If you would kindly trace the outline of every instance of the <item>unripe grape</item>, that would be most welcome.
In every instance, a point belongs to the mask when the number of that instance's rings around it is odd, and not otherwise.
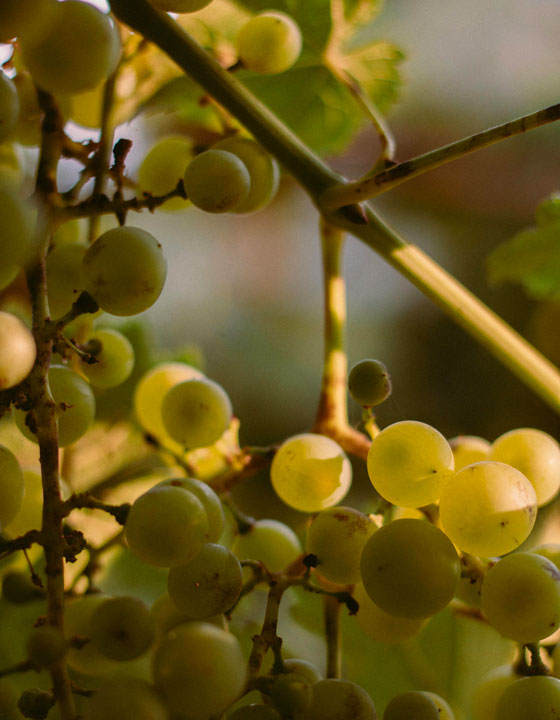
[[[83,287],[81,275],[81,268],[86,249],[84,245],[76,243],[56,245],[49,253],[46,260],[47,288],[50,314],[53,319],[58,319],[70,311],[73,304],[77,299]]]
[[[386,707],[383,716],[383,720],[412,720],[439,720],[439,714],[436,705],[431,699],[421,692],[417,691],[402,693],[392,698]]]
[[[92,641],[101,654],[114,660],[123,661],[134,659],[144,654],[152,645],[155,633],[155,625],[154,620],[147,606],[141,601],[135,598],[123,596],[124,597],[108,598],[93,611],[91,618],[91,635]]]
[[[69,641],[76,637],[83,639],[91,639],[92,635],[91,620],[96,609],[107,600],[107,596],[100,594],[91,594],[82,596],[70,602],[65,603],[64,614],[64,632]],[[87,675],[99,675],[113,671],[117,667],[117,662],[102,654],[93,642],[88,642],[78,647],[70,646],[66,655],[66,660],[71,669]]]
[[[327,679],[314,684],[311,704],[305,715],[306,720],[377,720],[375,706],[368,693],[356,683],[341,679]]]
[[[435,705],[438,711],[438,720],[455,720],[455,715],[449,704],[440,696],[432,692],[426,691],[421,691],[421,693],[429,698]]]
[[[82,262],[82,277],[85,289],[106,312],[120,316],[134,315],[147,309],[157,300],[165,283],[167,268],[161,245],[150,233],[136,227],[124,226],[104,232],[88,249]]]
[[[175,189],[179,181],[183,178],[186,168],[193,157],[192,142],[184,137],[169,137],[160,140],[153,146],[144,158],[138,171],[138,191],[140,196],[144,193],[148,193],[154,196],[163,196]],[[168,200],[158,208],[162,211],[174,211],[181,210],[188,206],[189,201],[179,197],[175,197]]]
[[[357,363],[351,368],[348,379],[348,387],[350,394],[356,402],[366,407],[370,407],[378,405],[385,401],[391,393],[391,378],[385,365],[379,361],[374,359],[365,359]]]
[[[109,388],[122,384],[130,375],[134,366],[134,348],[126,336],[114,329],[107,328],[94,330],[88,340],[86,347],[98,362],[89,363],[80,358],[80,368],[94,387]]]
[[[0,530],[3,530],[17,515],[22,505],[24,496],[25,487],[23,471],[14,453],[8,448],[0,444]]]
[[[18,94],[14,82],[0,71],[0,142],[2,142],[10,137],[14,133],[19,116],[20,107]]]
[[[302,36],[298,25],[290,16],[281,12],[267,11],[253,17],[241,29],[237,38],[237,46],[240,59],[246,68],[259,73],[270,74],[280,73],[290,68],[296,61],[300,54],[302,46]]]
[[[453,438],[448,441],[453,452],[455,473],[468,465],[478,462],[488,460],[491,447],[491,444],[485,439],[475,436],[462,435]]]
[[[252,559],[262,562],[267,569],[272,572],[279,572],[298,558],[302,552],[301,544],[297,536],[291,528],[281,522],[271,519],[257,520],[248,531],[237,536],[232,546],[232,550],[240,560]]]
[[[58,662],[65,654],[68,648],[68,642],[59,628],[51,625],[42,625],[32,630],[27,642],[27,650],[29,659],[34,663],[40,667],[49,667]]]
[[[30,372],[34,364],[36,356],[36,345],[32,334],[20,319],[10,313],[0,311],[0,390],[12,388],[24,380]]]
[[[214,490],[207,484],[199,480],[192,478],[180,477],[178,478],[171,478],[161,481],[157,486],[169,486],[180,487],[194,494],[201,502],[206,512],[208,520],[208,541],[212,543],[218,542],[223,532],[225,521],[225,516],[222,502]]]
[[[195,12],[209,5],[213,0],[150,0],[151,4],[155,7],[163,11],[178,13],[188,13]]]
[[[115,680],[104,682],[84,704],[83,716],[85,720],[168,720],[168,716],[165,708],[153,687],[144,680],[123,677]]]
[[[496,709],[495,720],[535,720],[552,720],[560,716],[560,679],[544,676],[533,676],[520,679],[508,685],[499,699]]]
[[[222,213],[236,210],[247,199],[250,189],[250,177],[249,172],[243,162],[233,153],[222,150],[208,150],[195,157],[187,167],[184,176],[184,187],[189,200],[197,207],[207,212],[216,213]]]
[[[313,685],[323,679],[323,677],[317,668],[310,662],[300,658],[290,658],[285,660],[284,661],[284,667],[291,673],[301,675],[306,680],[309,685]]]

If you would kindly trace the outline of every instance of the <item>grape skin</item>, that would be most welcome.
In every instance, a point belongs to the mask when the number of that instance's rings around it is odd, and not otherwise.
[[[131,660],[144,654],[152,645],[155,634],[155,624],[148,608],[143,602],[135,598],[127,596],[107,599],[94,610],[91,617],[91,635],[92,641],[101,654],[111,659],[119,661]]]
[[[34,214],[32,204],[20,195],[16,188],[8,182],[3,180],[0,184],[0,215],[2,219],[2,230],[0,248],[0,265],[4,267],[15,265],[19,267],[23,266],[27,260],[31,251],[33,227],[32,221]]]
[[[237,46],[240,60],[246,68],[255,72],[266,74],[275,74],[283,72],[291,67],[299,57],[302,46],[302,36],[298,25],[292,18],[284,13],[271,11],[261,13],[250,19],[241,29],[237,38]]]
[[[456,473],[443,489],[440,499],[440,519],[444,531],[461,550],[482,557],[489,557],[502,555],[516,548],[528,537],[536,520],[537,506],[536,494],[531,484],[523,474],[508,465],[493,461],[484,461],[467,466]]]
[[[16,386],[25,379],[33,367],[36,357],[36,345],[32,334],[20,319],[10,313],[0,311],[0,390],[5,390]]]
[[[520,679],[507,686],[499,700],[496,709],[495,720],[544,720],[552,720],[560,715],[560,679],[544,676],[534,676]]]
[[[0,72],[0,142],[3,142],[11,136],[17,124],[20,109],[18,93],[13,81],[7,77],[4,73]]]
[[[217,543],[222,534],[225,523],[225,515],[222,503],[219,497],[211,487],[202,481],[192,478],[170,478],[160,482],[156,487],[161,486],[169,486],[180,487],[194,494],[201,502],[206,512],[208,520],[208,541],[212,543]]]
[[[134,349],[129,340],[121,333],[116,330],[107,328],[95,330],[88,339],[88,343],[94,342],[100,346],[99,352],[92,353],[98,362],[91,364],[80,359],[80,369],[94,387],[109,388],[122,384],[131,374],[134,366]]]
[[[0,444],[0,531],[14,519],[20,511],[23,502],[25,489],[24,474],[19,462],[13,452],[8,448]]]
[[[41,528],[42,520],[43,498],[42,478],[40,472],[30,469],[23,469],[23,475],[25,488],[22,505],[13,519],[9,521],[7,529],[10,537],[20,536],[33,529],[37,530]]]
[[[366,407],[373,407],[383,402],[391,393],[391,379],[385,365],[379,361],[374,359],[365,359],[357,363],[351,368],[348,379],[348,387],[350,394],[356,402]]]
[[[367,692],[355,683],[341,679],[327,679],[314,684],[311,704],[305,715],[306,720],[376,720],[377,717],[374,704]]]
[[[301,555],[302,551],[300,542],[294,531],[286,525],[273,519],[257,520],[248,531],[237,536],[232,546],[232,550],[240,560],[256,560],[262,562],[267,569],[272,572],[279,572],[292,563]]]
[[[356,619],[361,628],[376,642],[391,644],[402,643],[418,634],[425,624],[425,618],[398,617],[385,612],[375,604],[366,591],[361,582],[355,585],[352,595],[359,605]]]
[[[432,692],[426,691],[421,691],[421,695],[422,694],[426,696],[431,700],[432,700],[436,707],[438,712],[438,720],[455,720],[455,716],[450,706],[443,698],[436,694]]]
[[[64,630],[66,638],[70,640],[75,636],[91,638],[91,621],[94,611],[107,599],[107,595],[97,594],[85,595],[65,604],[64,613]],[[78,649],[70,644],[66,657],[66,661],[71,668],[87,675],[100,675],[114,670],[117,665],[116,661],[112,660],[100,653],[94,642],[88,642]]]
[[[471,464],[489,459],[489,453],[492,445],[486,440],[478,436],[461,435],[450,439],[449,444],[453,451],[455,472]]]
[[[427,696],[421,692],[417,691],[402,693],[392,698],[386,706],[383,716],[383,720],[411,720],[412,717],[415,720],[439,720],[440,716],[437,708],[434,702]]]
[[[501,696],[507,687],[519,678],[514,672],[511,665],[502,665],[494,668],[484,675],[480,682],[475,689],[472,698],[472,712],[473,720],[496,720],[496,707]]]
[[[286,440],[277,451],[272,462],[270,474],[273,487],[278,496],[288,505],[304,512],[317,512],[336,504],[348,493],[352,479],[352,471],[350,463],[342,448],[332,439],[323,435],[309,433],[294,436]]]
[[[212,213],[221,213],[234,211],[245,201],[249,194],[250,188],[250,177],[249,172],[244,164],[237,155],[227,151],[211,149],[195,157],[187,167],[183,178],[185,190],[188,198],[197,208]]]
[[[154,145],[143,159],[138,172],[138,191],[140,196],[144,193],[148,193],[154,196],[163,196],[175,189],[179,181],[184,175],[186,168],[193,157],[192,143],[184,137],[169,137],[160,140]],[[159,207],[159,211],[170,212],[181,210],[189,206],[189,201],[179,197],[175,197],[168,200]]]
[[[82,286],[81,277],[81,267],[86,250],[86,246],[76,243],[55,246],[49,253],[46,260],[47,288],[50,314],[53,319],[58,319],[71,310],[73,304],[77,299]]]
[[[166,279],[167,267],[160,243],[149,233],[139,228],[128,226],[123,226],[105,232],[90,246],[84,256],[82,264],[82,280],[86,290],[106,312],[119,316],[128,316],[137,314],[149,308],[157,299],[161,293]]]

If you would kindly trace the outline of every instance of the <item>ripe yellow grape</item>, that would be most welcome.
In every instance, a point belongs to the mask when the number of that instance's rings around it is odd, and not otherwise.
[[[150,0],[151,4],[155,7],[163,11],[178,13],[188,13],[195,12],[209,5],[213,0]]]
[[[18,93],[13,81],[0,71],[0,143],[11,137],[14,133],[19,116],[20,108]]]
[[[175,189],[179,181],[183,178],[186,169],[193,156],[192,142],[184,137],[168,137],[158,141],[150,150],[144,158],[138,170],[138,194],[148,193],[154,196],[163,196]],[[175,197],[168,200],[159,207],[160,211],[172,212],[184,209],[189,206],[189,201],[179,197]]]
[[[73,304],[77,299],[83,287],[81,275],[81,267],[86,250],[86,246],[78,243],[56,245],[47,256],[46,265],[48,298],[50,314],[53,319],[58,319],[70,311]]]
[[[502,462],[511,465],[525,475],[534,487],[537,497],[537,503],[539,507],[546,504],[556,496],[560,488],[560,447],[555,439],[546,433],[536,429],[528,428],[520,428],[506,433],[497,438],[492,445],[488,459]]]
[[[241,561],[249,559],[262,562],[267,569],[272,572],[279,572],[295,561],[302,553],[301,543],[293,530],[285,524],[273,519],[262,519],[255,522],[249,530],[237,536],[232,545],[232,550]]]
[[[73,94],[83,92],[93,88],[101,81],[107,79],[116,67],[121,50],[118,32],[108,16],[90,4],[79,0],[68,0],[55,4],[52,17],[46,33],[37,40],[22,38],[22,52],[24,63],[38,86],[51,93]]]
[[[32,334],[20,319],[11,313],[0,311],[0,390],[5,390],[14,387],[24,380],[30,372],[34,364],[36,356],[36,345]]]
[[[483,557],[491,557],[505,554],[516,548],[528,537],[536,520],[537,508],[536,495],[532,485],[522,473],[507,464],[491,461],[484,461],[467,466],[454,475],[444,488],[440,498],[440,518],[443,529],[457,547],[466,552]]]
[[[23,471],[14,453],[8,448],[0,444],[0,532],[16,517],[21,508],[24,496],[25,486]]]
[[[201,210],[212,213],[221,213],[234,211],[247,199],[250,189],[250,177],[249,172],[238,156],[226,151],[213,149],[202,153],[194,158],[187,167],[183,179],[186,193],[190,201]]]
[[[426,622],[425,618],[417,617],[398,617],[387,613],[377,606],[367,593],[361,581],[355,585],[352,594],[360,606],[356,616],[356,621],[365,632],[376,642],[390,644],[402,643],[418,634]]]
[[[285,441],[276,453],[271,466],[271,481],[275,491],[284,502],[294,508],[306,512],[317,512],[338,503],[348,492],[352,479],[352,471],[350,463],[342,448],[331,438],[317,434],[308,433],[294,436]]]
[[[477,436],[461,435],[450,439],[449,444],[453,452],[455,472],[457,472],[468,465],[478,462],[490,459],[489,456],[491,445],[487,440]]]
[[[240,60],[247,69],[260,73],[267,74],[275,74],[283,72],[291,67],[299,57],[302,46],[302,37],[298,24],[289,16],[282,12],[268,11],[259,14],[250,19],[241,29],[237,38],[237,46]]]
[[[367,466],[370,479],[377,492],[384,498],[395,505],[416,508],[435,502],[439,497],[443,486],[453,473],[454,465],[453,454],[448,442],[436,429],[423,422],[405,420],[387,426],[374,438],[368,453]]]

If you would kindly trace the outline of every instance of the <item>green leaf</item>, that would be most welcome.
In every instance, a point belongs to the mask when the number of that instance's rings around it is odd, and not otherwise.
[[[488,256],[487,267],[489,281],[494,284],[507,282],[521,284],[529,296],[538,299],[545,299],[560,295],[560,221],[523,230],[512,238],[499,246]]]
[[[360,86],[382,112],[386,111],[396,99],[401,85],[401,79],[398,67],[404,58],[404,54],[393,44],[381,41],[349,52],[340,57],[339,64]]]

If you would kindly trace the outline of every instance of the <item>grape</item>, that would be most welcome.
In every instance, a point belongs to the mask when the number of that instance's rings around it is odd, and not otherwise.
[[[451,542],[441,530],[424,520],[400,519],[383,526],[370,537],[364,547],[361,559],[361,569],[362,581],[368,594],[376,605],[386,612],[401,617],[428,617],[443,609],[454,596],[460,572],[459,559]]]
[[[248,531],[239,535],[233,543],[232,550],[240,560],[252,559],[262,562],[267,569],[272,572],[279,572],[292,563],[301,555],[302,549],[298,537],[290,527],[278,521],[270,519],[263,519],[255,522]]]
[[[25,162],[21,148],[13,142],[0,143],[0,169],[6,185],[10,185],[15,188],[19,188],[21,186],[25,172],[24,163]],[[0,290],[7,286],[19,271],[19,267],[12,265],[0,267]]]
[[[101,654],[114,660],[122,661],[134,659],[144,654],[151,646],[154,639],[155,625],[153,618],[147,606],[141,601],[132,597],[124,597],[108,598],[95,609],[91,617],[91,633],[92,641]]]
[[[198,208],[210,213],[222,213],[236,210],[247,199],[250,188],[250,177],[249,172],[243,162],[233,153],[222,150],[208,150],[195,157],[187,167],[184,176],[184,187],[189,200]]]
[[[284,502],[295,509],[307,512],[316,512],[336,504],[346,495],[351,485],[352,473],[350,462],[341,447],[332,439],[323,435],[307,433],[291,437],[283,443],[276,453],[271,466],[271,481],[275,491]]]
[[[0,185],[0,217],[2,217],[2,228],[0,232],[0,266],[9,266],[16,265],[20,267],[25,264],[30,254],[32,246],[34,209],[30,202],[22,197],[17,190],[8,181],[2,181]]]
[[[88,340],[86,347],[91,354],[96,358],[97,362],[92,364],[88,363],[83,360],[80,361],[80,369],[94,387],[105,388],[114,387],[124,382],[131,374],[134,364],[134,348],[126,336],[114,329],[98,329],[93,331]]]
[[[45,34],[37,40],[22,36],[22,55],[25,64],[38,86],[51,93],[73,94],[83,92],[94,87],[103,80],[107,79],[115,69],[120,53],[120,40],[118,32],[108,16],[88,3],[77,0],[68,0],[54,4],[52,17]]]
[[[0,72],[0,142],[2,142],[10,137],[13,133],[16,127],[18,121],[20,109],[18,93],[13,81],[7,77],[4,73]]]
[[[536,495],[531,483],[517,470],[503,463],[484,461],[467,466],[454,475],[444,488],[440,498],[440,518],[443,529],[457,547],[466,552],[483,557],[502,555],[518,547],[528,536],[536,520]]]
[[[35,41],[46,32],[53,15],[54,0],[3,0],[0,4],[0,42],[5,43],[16,37],[20,37]]]
[[[314,684],[311,704],[305,715],[306,720],[376,720],[377,716],[373,702],[367,692],[355,683],[347,680],[339,679],[327,679]]]
[[[0,390],[5,390],[14,387],[24,380],[30,372],[34,364],[36,356],[36,346],[33,336],[20,319],[10,313],[0,311]]]
[[[553,720],[560,715],[560,680],[552,677],[540,676],[521,678],[507,686],[499,700],[496,709],[495,720]]]
[[[560,447],[554,438],[539,430],[528,428],[522,428],[505,433],[494,441],[491,448],[489,459],[505,463],[512,466],[525,475],[534,487],[537,497],[537,503],[539,507],[547,503],[557,494],[560,487]]]
[[[193,156],[192,145],[191,141],[183,137],[168,137],[157,142],[148,153],[142,162],[138,171],[138,191],[140,196],[144,193],[148,193],[154,196],[163,196],[175,189],[179,181],[184,175],[186,168]],[[189,201],[179,197],[168,199],[158,210],[169,211],[181,210],[188,206]]]
[[[385,709],[383,716],[383,720],[411,720],[412,717],[415,720],[439,720],[439,715],[438,710],[434,702],[422,692],[414,691],[399,694],[390,700]]]
[[[27,641],[27,651],[29,659],[34,663],[40,667],[49,667],[58,662],[66,653],[68,646],[67,641],[59,628],[51,625],[43,625],[33,629]]]
[[[186,564],[171,568],[168,579],[168,591],[171,598],[178,608],[190,618],[201,620],[227,611],[236,601],[241,591],[243,576],[239,561],[234,554],[219,544],[207,543],[191,561]]]
[[[531,549],[531,552],[542,556],[553,562],[560,571],[560,544],[554,543],[548,543]]]
[[[54,365],[49,368],[48,375],[49,385],[55,402],[59,405],[57,420],[58,424],[59,446],[64,447],[75,442],[85,434],[92,424],[95,416],[95,399],[89,383],[68,367],[60,365]],[[37,438],[27,424],[28,413],[17,409],[15,415],[16,423],[23,434],[33,442],[37,442]]]
[[[296,61],[300,54],[302,46],[302,38],[300,29],[294,20],[289,16],[281,12],[275,12],[268,11],[259,14],[250,19],[241,29],[237,38],[237,46],[240,60],[247,69],[260,73],[269,74],[280,73],[290,68]]]
[[[179,487],[165,486],[157,486],[136,499],[131,508],[125,526],[126,539],[132,552],[145,562],[160,567],[172,567],[186,563],[196,555],[207,540],[208,532],[208,519],[203,505],[195,495]]]
[[[66,637],[70,640],[75,637],[89,640],[92,636],[91,620],[95,610],[106,601],[107,596],[100,594],[91,594],[82,596],[65,604],[64,615],[64,629]],[[117,663],[100,653],[94,642],[87,642],[78,648],[70,646],[66,655],[66,660],[70,668],[87,675],[100,675],[115,669]]]
[[[42,522],[43,496],[42,479],[40,473],[30,469],[25,469],[23,472],[25,491],[23,497],[23,501],[20,509],[13,519],[8,523],[8,532],[11,537],[22,535],[33,529],[37,530],[41,528]]]
[[[231,402],[227,394],[220,385],[206,378],[199,378],[185,381],[173,386],[164,397],[162,404],[162,420],[166,430],[172,439],[190,449],[209,446],[218,440],[229,426],[232,414]]]
[[[20,109],[19,114],[19,118],[15,129],[14,138],[23,145],[34,147],[39,146],[41,142],[41,129],[44,113],[39,104],[37,89],[29,73],[25,72],[19,72],[14,79],[14,84],[17,91]]]
[[[121,678],[103,683],[85,703],[83,713],[84,720],[145,720],[168,720],[168,715],[154,688],[148,683],[143,680],[132,678]]]
[[[22,505],[24,496],[25,486],[23,471],[16,457],[11,450],[3,445],[0,445],[0,530],[3,530],[17,515]]]
[[[414,617],[399,617],[386,613],[374,603],[367,593],[362,583],[357,583],[354,588],[352,595],[360,606],[355,619],[361,627],[375,642],[391,644],[404,642],[417,634],[425,624],[425,619]]]
[[[204,622],[189,622],[174,629],[163,639],[154,656],[153,671],[155,684],[171,714],[190,720],[206,718],[214,713],[218,714],[239,697],[245,687],[246,677],[246,664],[238,640],[231,634],[211,624]]]
[[[455,720],[455,716],[449,704],[442,698],[438,695],[434,693],[426,691],[422,691],[421,693],[429,698],[435,704],[438,711],[438,720]]]
[[[86,128],[94,129],[98,129],[102,122],[102,118],[105,89],[105,81],[94,87],[94,88],[82,93],[69,96],[71,104],[69,110],[68,115],[73,122]]]
[[[480,682],[475,689],[472,698],[472,720],[496,720],[496,707],[499,700],[505,689],[519,678],[514,673],[511,665],[505,665],[494,668],[483,676]]]
[[[194,494],[201,502],[206,512],[208,520],[208,541],[213,543],[218,541],[222,534],[225,522],[225,518],[223,506],[218,496],[210,486],[199,480],[192,478],[172,478],[161,481],[158,485],[180,487]]]
[[[385,365],[379,361],[374,359],[365,359],[357,363],[351,368],[348,379],[348,388],[351,396],[361,405],[366,407],[370,407],[378,405],[385,401],[391,393],[391,378]]]
[[[373,486],[380,495],[393,504],[408,507],[420,507],[435,502],[438,498],[445,483],[451,476],[454,468],[453,453],[446,439],[434,428],[424,423],[416,421],[400,421],[388,426],[375,437],[370,447],[367,462],[368,473]]]
[[[179,13],[189,13],[197,11],[209,5],[213,0],[150,0],[151,4],[158,9],[165,11]]]
[[[318,572],[329,580],[341,584],[348,584],[357,582],[360,578],[360,557],[364,544],[377,527],[369,517],[351,507],[338,506],[324,510],[318,514],[309,527],[307,535],[306,552],[315,554],[318,559]]]
[[[323,679],[322,675],[316,667],[311,663],[303,659],[297,658],[291,658],[284,660],[284,667],[291,673],[301,675],[306,680],[309,685],[313,685]]]
[[[228,720],[282,720],[280,715],[271,705],[257,704],[249,704],[237,709],[229,716]]]
[[[81,268],[86,249],[85,245],[77,244],[64,244],[53,248],[47,256],[46,264],[48,299],[51,318],[58,319],[70,311],[82,288],[81,275]]]
[[[167,268],[160,243],[149,233],[139,228],[128,226],[123,226],[105,232],[89,247],[84,257],[82,267],[82,278],[85,288],[96,301],[102,309],[109,313],[120,316],[134,315],[147,309],[157,300],[165,283]]]
[[[476,436],[460,435],[449,440],[449,444],[453,452],[455,472],[457,472],[468,465],[481,461],[487,461],[491,446],[487,440]]]
[[[560,627],[560,573],[554,564],[542,556],[532,553],[521,552],[505,556],[489,570],[482,586],[481,607],[489,622],[503,635],[524,644],[536,642],[550,635]]]
[[[270,203],[278,190],[280,175],[279,167],[275,159],[271,156],[255,141],[245,137],[229,137],[212,146],[214,150],[224,150],[237,156],[245,164],[250,176],[250,188],[248,196],[233,212],[239,213],[247,213],[254,212],[263,208]]]
[[[270,699],[272,703],[282,715],[292,717],[296,714],[300,713],[304,713],[311,703],[312,691],[311,685],[300,675],[296,673],[284,673],[275,677],[270,688]]]
[[[537,206],[535,212],[535,217],[537,224],[543,226],[555,223],[560,220],[560,195],[557,193],[552,193],[551,195],[540,202]]]

